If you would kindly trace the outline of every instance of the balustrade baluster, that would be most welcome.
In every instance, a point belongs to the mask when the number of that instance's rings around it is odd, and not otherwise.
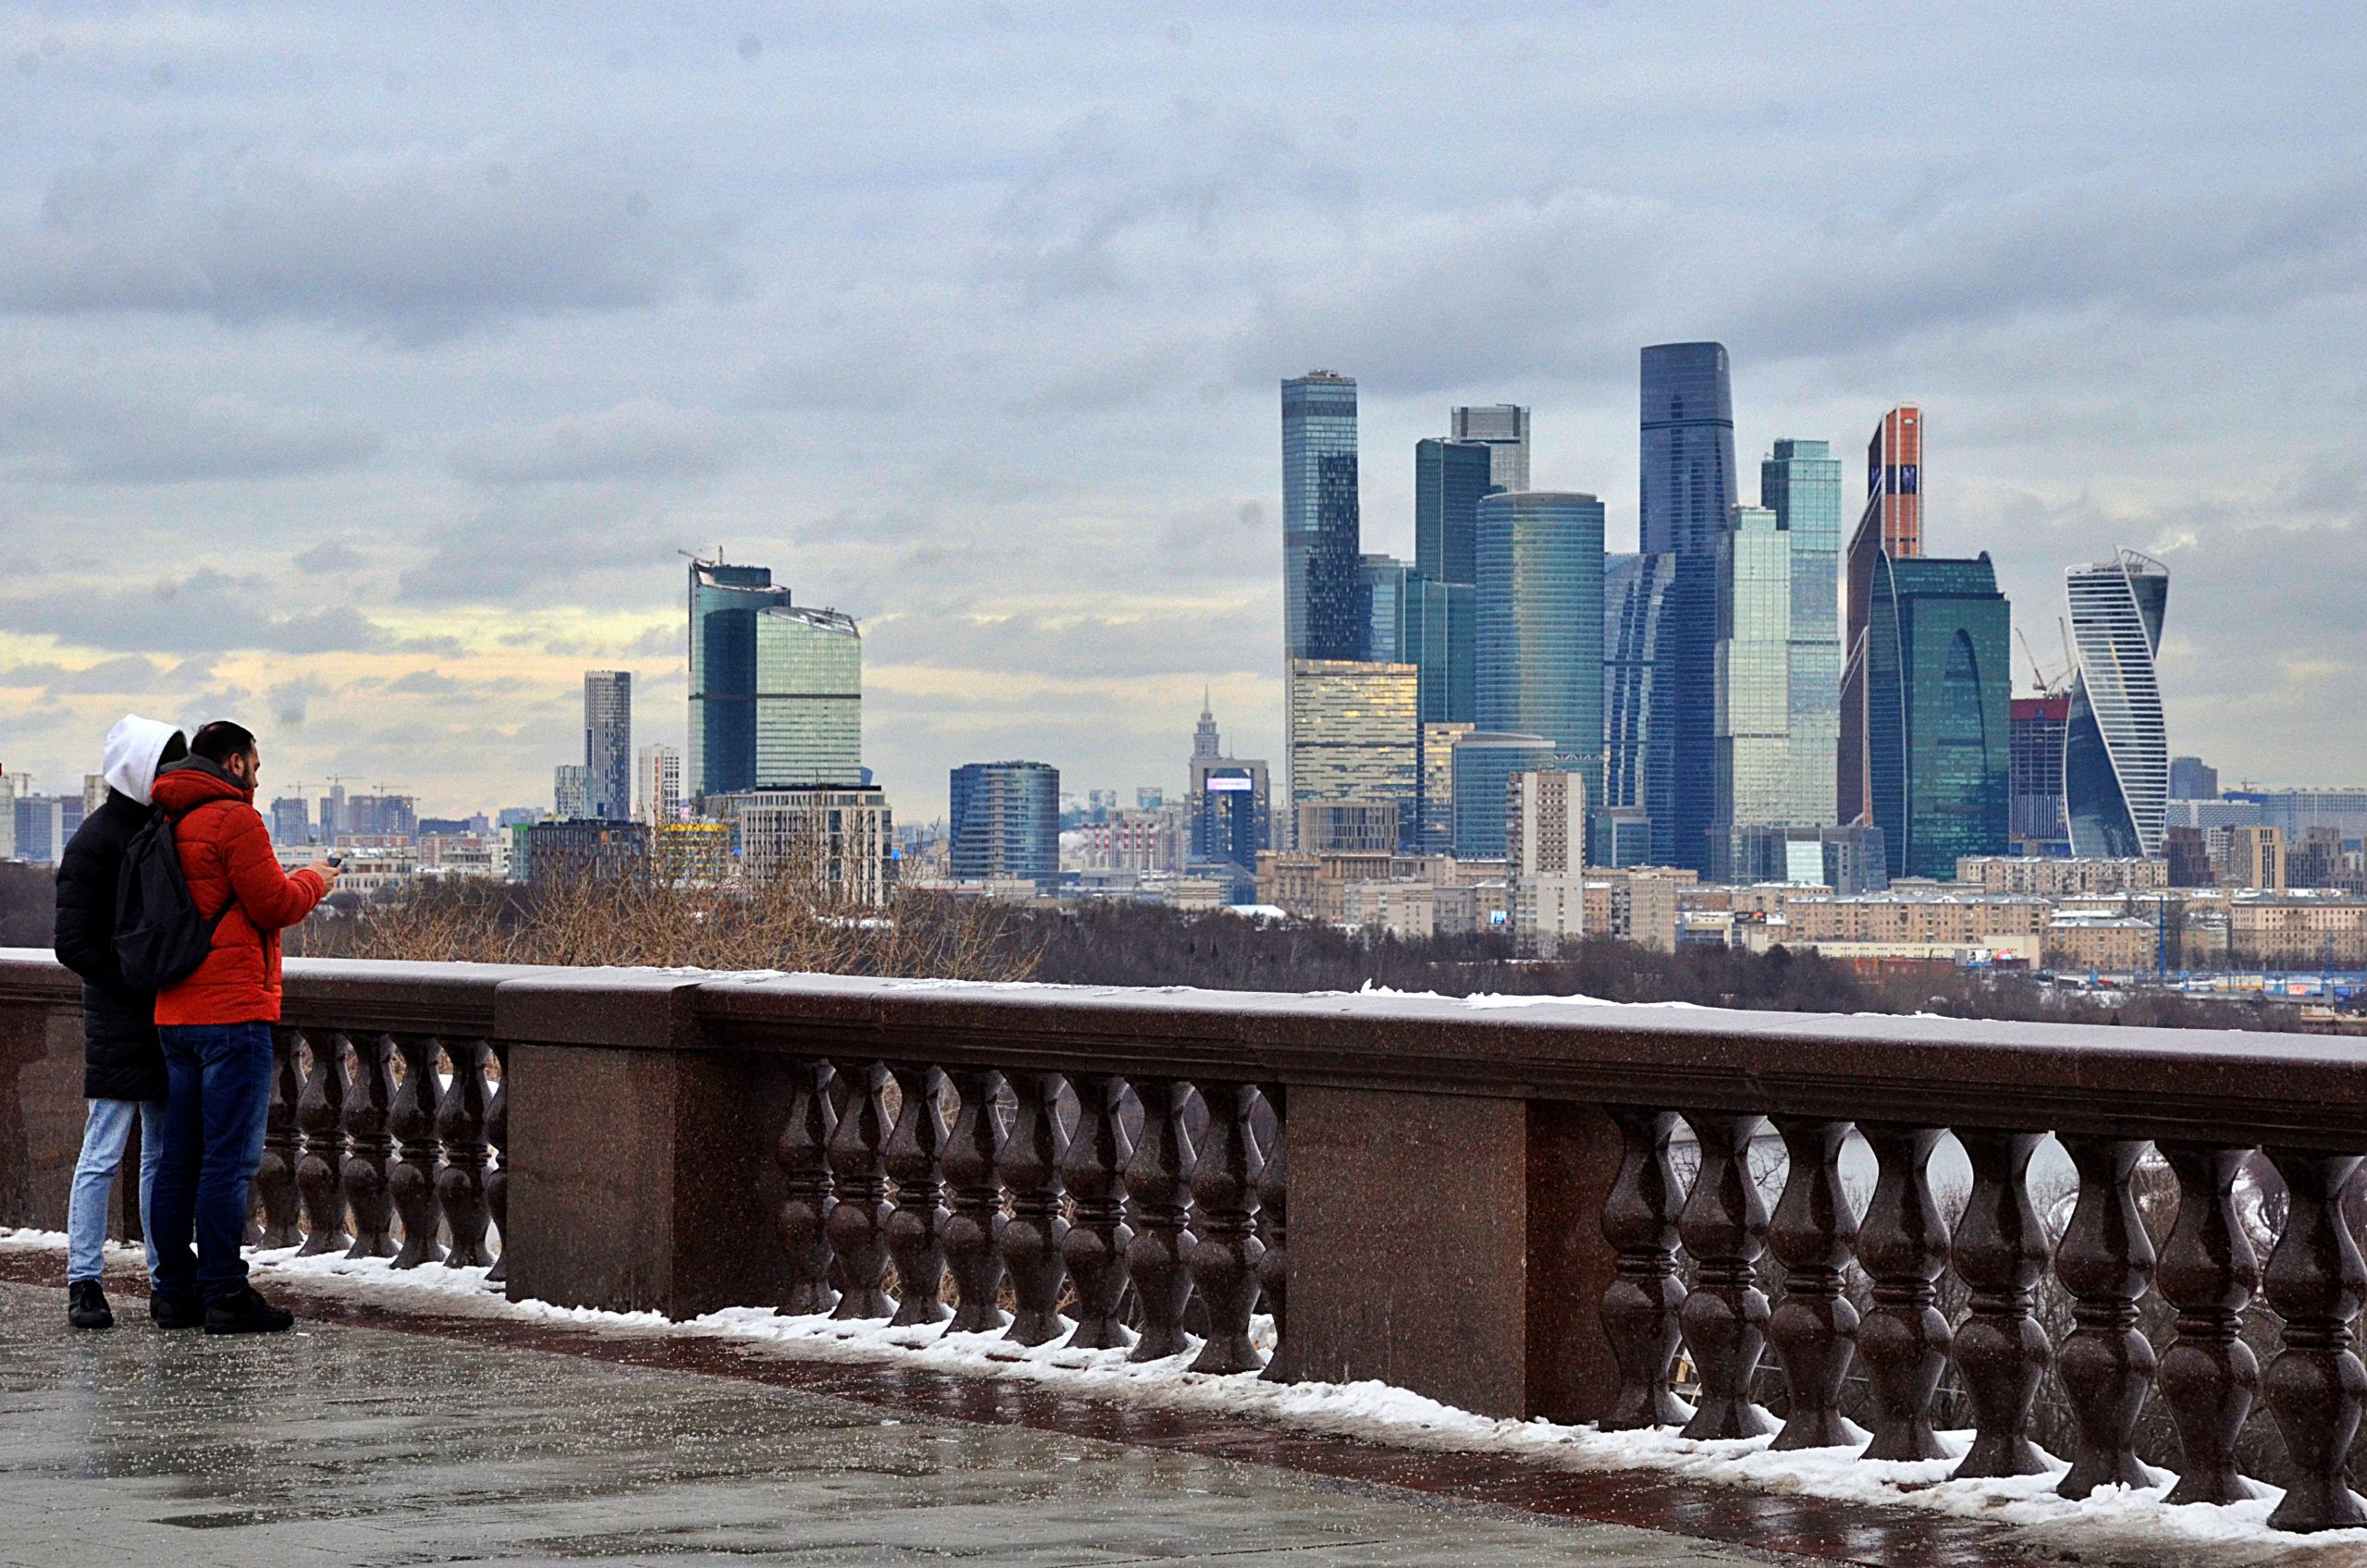
[[[388,1124],[401,1157],[387,1171],[388,1195],[403,1228],[403,1241],[392,1267],[405,1269],[443,1259],[444,1254],[437,1239],[439,1216],[435,1189],[441,1150],[435,1123],[442,1095],[436,1066],[442,1044],[432,1036],[406,1034],[394,1038],[394,1048],[403,1064],[403,1074],[389,1107]]]
[[[488,1043],[499,1073],[485,1115],[485,1136],[489,1151],[499,1155],[499,1163],[489,1168],[484,1178],[485,1207],[500,1240],[500,1250],[486,1276],[487,1284],[506,1282],[509,1247],[508,1217],[508,1193],[509,1184],[508,1129],[509,1044],[497,1039]]]
[[[389,1127],[393,1092],[391,1039],[382,1034],[370,1033],[350,1039],[353,1066],[343,1113],[349,1150],[340,1173],[354,1238],[346,1255],[350,1258],[391,1257],[399,1251],[391,1236],[392,1211],[389,1190],[389,1166],[394,1145]]]
[[[1049,1341],[1067,1327],[1056,1309],[1065,1271],[1061,1250],[1067,1225],[1061,1212],[1061,1164],[1066,1145],[1058,1108],[1062,1081],[1058,1073],[1017,1070],[1004,1074],[1017,1101],[1014,1119],[997,1164],[1003,1182],[1011,1190],[1011,1212],[1000,1231],[1000,1255],[1013,1288],[1015,1310],[1004,1338],[1014,1343],[1031,1345]]]
[[[1128,1282],[1126,1250],[1133,1234],[1124,1222],[1124,1168],[1134,1151],[1120,1117],[1126,1084],[1114,1074],[1073,1074],[1070,1082],[1078,1102],[1078,1121],[1061,1160],[1061,1177],[1073,1203],[1072,1219],[1061,1244],[1061,1253],[1075,1294],[1076,1329],[1066,1343],[1070,1348],[1125,1348],[1134,1341],[1120,1315]]]
[[[884,1096],[889,1068],[877,1061],[839,1071],[846,1096],[826,1151],[836,1199],[827,1217],[825,1231],[840,1267],[841,1293],[833,1317],[848,1320],[891,1317],[897,1305],[883,1289],[888,1262],[887,1227],[891,1212],[887,1200],[888,1178],[883,1153],[889,1125]]]
[[[299,1256],[319,1256],[345,1249],[352,1241],[345,1227],[345,1205],[340,1177],[345,1153],[343,1117],[346,1082],[343,1060],[348,1042],[341,1033],[323,1031],[306,1037],[312,1059],[298,1105],[297,1121],[302,1134],[302,1149],[296,1170],[305,1237]]]
[[[1620,1389],[1601,1428],[1618,1431],[1687,1422],[1695,1413],[1672,1391],[1672,1366],[1682,1336],[1678,1319],[1686,1291],[1676,1274],[1677,1217],[1681,1201],[1668,1151],[1675,1113],[1629,1106],[1606,1108],[1623,1137],[1623,1160],[1603,1205],[1600,1229],[1617,1256],[1615,1277],[1605,1292],[1599,1313],[1620,1372]]]
[[[1789,1414],[1772,1447],[1784,1451],[1859,1444],[1869,1436],[1841,1415],[1838,1403],[1852,1355],[1858,1314],[1844,1295],[1845,1269],[1852,1255],[1858,1226],[1840,1180],[1839,1158],[1851,1124],[1846,1121],[1779,1115],[1772,1120],[1788,1151],[1789,1171],[1767,1233],[1770,1249],[1785,1269],[1786,1295],[1769,1319],[1768,1337],[1776,1345],[1788,1393]]]
[[[1191,1370],[1210,1373],[1257,1371],[1262,1366],[1248,1331],[1258,1288],[1255,1269],[1259,1255],[1251,1207],[1260,1164],[1248,1121],[1254,1090],[1247,1084],[1203,1083],[1199,1090],[1207,1113],[1206,1142],[1194,1164],[1190,1187],[1196,1203],[1195,1241],[1186,1261],[1208,1317],[1208,1333]]]
[[[831,1312],[840,1300],[828,1279],[832,1255],[826,1229],[833,1187],[828,1154],[837,1121],[830,1092],[832,1070],[828,1062],[816,1060],[791,1064],[791,1091],[784,1127],[776,1146],[776,1161],[784,1177],[779,1223],[788,1264],[788,1283],[779,1312],[800,1317]]]
[[[2263,1273],[2264,1297],[2282,1320],[2282,1346],[2263,1375],[2263,1387],[2295,1473],[2267,1523],[2275,1528],[2305,1533],[2367,1525],[2367,1502],[2346,1483],[2345,1464],[2367,1394],[2367,1371],[2352,1349],[2353,1324],[2367,1295],[2367,1265],[2341,1211],[2341,1195],[2362,1162],[2361,1156],[2272,1145],[2265,1151],[2288,1188],[2287,1223]]]
[[[2250,1149],[2203,1143],[2170,1142],[2158,1145],[2180,1185],[2177,1215],[2156,1268],[2156,1286],[2177,1311],[2175,1340],[2161,1357],[2157,1380],[2178,1430],[2182,1457],[2180,1478],[2165,1501],[2171,1503],[2229,1503],[2257,1498],[2261,1489],[2240,1474],[2236,1454],[2238,1438],[2260,1385],[2258,1360],[2240,1336],[2244,1312],[2261,1280],[2260,1263],[2235,1209],[2234,1186]]]
[[[901,1103],[884,1152],[885,1166],[895,1183],[894,1207],[887,1224],[886,1243],[896,1266],[901,1295],[893,1323],[899,1327],[943,1322],[951,1315],[941,1297],[946,1265],[943,1240],[947,1213],[944,1204],[945,1184],[939,1163],[946,1135],[938,1104],[944,1075],[938,1068],[919,1065],[900,1065],[891,1069]]]
[[[1932,1430],[1931,1407],[1951,1341],[1949,1324],[1936,1307],[1936,1282],[1950,1251],[1947,1225],[1929,1184],[1928,1164],[1943,1128],[1860,1121],[1859,1130],[1878,1158],[1878,1183],[1858,1234],[1858,1257],[1872,1280],[1873,1307],[1858,1328],[1858,1354],[1874,1386],[1873,1437],[1860,1457],[1872,1460],[1927,1460],[1949,1456]]]
[[[2155,1368],[2155,1353],[2139,1327],[2138,1305],[2152,1279],[2154,1253],[2130,1190],[2130,1178],[2146,1141],[2074,1134],[2063,1140],[2079,1173],[2079,1191],[2073,1215],[2055,1253],[2056,1275],[2073,1297],[2074,1330],[2060,1349],[2057,1370],[2074,1417],[2078,1441],[2072,1467],[2056,1490],[2076,1501],[2106,1485],[2149,1486],[2153,1477],[2135,1454],[2132,1436]]]
[[[1975,1439],[1952,1479],[2042,1474],[2048,1468],[2045,1458],[2028,1436],[2036,1396],[2052,1354],[2048,1337],[2033,1314],[2035,1292],[2051,1256],[2042,1222],[2028,1194],[2027,1169],[2043,1133],[1961,1128],[1956,1132],[1972,1169],[1973,1185],[1952,1246],[1955,1268],[1970,1292],[1969,1316],[1956,1332],[1953,1354],[1974,1413]]]
[[[1173,1079],[1142,1079],[1134,1084],[1143,1110],[1143,1133],[1125,1169],[1126,1208],[1133,1234],[1126,1256],[1137,1309],[1139,1336],[1129,1360],[1146,1362],[1182,1354],[1189,1348],[1183,1323],[1194,1289],[1186,1260],[1195,1239],[1188,1228],[1189,1182],[1195,1156],[1184,1118],[1192,1092],[1189,1084]]]
[[[1774,1428],[1749,1398],[1749,1387],[1763,1352],[1770,1306],[1756,1283],[1755,1262],[1763,1248],[1768,1217],[1748,1166],[1751,1140],[1763,1119],[1755,1114],[1694,1110],[1684,1113],[1700,1149],[1700,1168],[1678,1219],[1679,1237],[1697,1262],[1696,1282],[1679,1312],[1680,1330],[1702,1386],[1702,1400],[1681,1435],[1696,1439],[1758,1437]]]
[[[947,1070],[946,1076],[956,1096],[956,1114],[940,1159],[949,1192],[949,1209],[943,1231],[944,1254],[955,1284],[956,1306],[945,1332],[986,1332],[1003,1327],[1008,1320],[996,1301],[1004,1268],[1000,1249],[1002,1195],[998,1165],[1006,1136],[996,1105],[998,1075],[986,1068],[961,1067]]]
[[[1257,1234],[1263,1250],[1257,1265],[1257,1279],[1274,1326],[1275,1347],[1261,1376],[1263,1381],[1296,1382],[1298,1376],[1288,1332],[1287,1176],[1287,1087],[1279,1082],[1263,1085],[1260,1091],[1274,1121],[1273,1137],[1264,1155],[1257,1186],[1259,1202]]]
[[[446,1048],[452,1066],[451,1082],[437,1108],[435,1127],[445,1151],[446,1163],[437,1180],[436,1192],[448,1239],[448,1268],[484,1267],[491,1261],[485,1243],[487,1218],[487,1088],[484,1067],[489,1047],[482,1040],[448,1044]]]
[[[258,1246],[266,1249],[291,1247],[300,1243],[300,1202],[295,1175],[300,1142],[295,1113],[302,1091],[296,1056],[302,1037],[293,1027],[276,1026],[273,1029],[274,1062],[263,1155],[251,1186],[263,1217]]]

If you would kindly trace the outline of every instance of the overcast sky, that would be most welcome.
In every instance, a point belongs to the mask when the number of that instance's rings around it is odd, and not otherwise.
[[[2129,545],[2172,569],[2165,666],[2172,746],[2261,781],[2367,784],[2367,20],[2348,6],[18,6],[0,20],[0,766],[74,788],[117,713],[244,717],[264,735],[267,787],[389,784],[434,814],[548,801],[552,766],[579,756],[583,669],[636,673],[636,741],[682,739],[682,548],[717,545],[865,624],[866,756],[907,820],[940,815],[951,764],[1013,755],[1054,762],[1069,789],[1180,784],[1203,683],[1235,749],[1273,757],[1280,734],[1279,378],[1321,365],[1361,380],[1365,548],[1411,554],[1411,447],[1461,401],[1533,404],[1536,484],[1602,494],[1616,549],[1635,540],[1637,349],[1648,341],[1715,337],[1732,349],[1744,496],[1772,437],[1834,439],[1855,521],[1865,439],[1889,403],[1924,403],[1928,547],[1992,554],[2041,661],[2061,663],[2062,569]]]

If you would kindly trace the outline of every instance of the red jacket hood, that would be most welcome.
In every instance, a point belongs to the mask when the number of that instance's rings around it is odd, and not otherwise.
[[[170,813],[180,814],[213,800],[236,800],[252,805],[253,789],[240,785],[214,764],[202,759],[190,759],[172,766],[157,776],[151,794],[154,803]]]

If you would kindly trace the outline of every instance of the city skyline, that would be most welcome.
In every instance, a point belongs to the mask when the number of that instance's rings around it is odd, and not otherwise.
[[[120,711],[251,718],[264,734],[268,787],[383,779],[437,813],[540,800],[577,737],[584,668],[635,671],[642,740],[684,742],[677,547],[763,561],[865,627],[866,756],[908,821],[938,815],[946,767],[979,755],[1045,755],[1081,783],[1182,782],[1173,745],[1208,680],[1243,753],[1283,755],[1272,380],[1320,363],[1360,377],[1362,548],[1411,557],[1409,451],[1460,406],[1533,410],[1533,486],[1600,495],[1614,552],[1635,542],[1633,354],[1640,343],[1716,338],[1733,354],[1738,465],[1786,436],[1831,441],[1846,467],[1873,416],[1907,398],[1932,410],[1936,549],[1990,549],[2031,642],[2051,650],[2063,569],[2126,544],[2165,560],[2181,584],[2160,658],[2170,741],[2240,779],[2334,786],[2367,775],[2367,741],[2325,718],[2357,704],[2367,652],[2347,606],[2362,552],[2354,341],[2362,201],[2348,176],[2358,30],[2253,18],[2245,50],[2202,72],[2212,18],[2146,12],[2144,55],[2116,13],[2027,21],[1923,17],[1891,41],[1879,83],[1847,68],[1853,18],[1797,38],[1711,19],[1680,49],[1674,19],[1497,10],[1454,41],[1495,75],[1495,92],[1403,92],[1445,54],[1443,24],[1341,20],[1355,44],[1318,57],[1278,18],[954,18],[924,48],[693,20],[659,34],[611,13],[502,26],[433,8],[373,26],[325,18],[295,54],[279,19],[135,8],[120,18],[26,18],[0,209],[0,321],[13,350],[0,648],[0,765],[69,789]],[[1004,64],[975,120],[929,113],[959,60]],[[783,73],[817,86],[842,141],[782,123]],[[1702,81],[1748,57],[1767,83],[1699,117]],[[1869,132],[1905,90],[1929,136],[1911,149]],[[1576,73],[1606,90],[1551,98],[1519,89]],[[382,239],[419,259],[399,276],[372,264]],[[1504,179],[1475,190],[1465,176],[1483,146]],[[2036,111],[2001,115],[2008,75]],[[1671,247],[1714,228],[1717,254]]]

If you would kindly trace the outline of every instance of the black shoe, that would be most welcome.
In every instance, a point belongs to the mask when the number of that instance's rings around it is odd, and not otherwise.
[[[152,1319],[157,1328],[169,1330],[202,1328],[207,1314],[204,1304],[200,1296],[175,1297],[160,1292],[151,1292],[149,1307]]]
[[[204,1316],[204,1332],[209,1335],[279,1332],[288,1330],[294,1323],[293,1313],[271,1304],[250,1285],[232,1296],[206,1303]]]
[[[82,1280],[69,1282],[68,1322],[75,1329],[105,1329],[114,1327],[114,1317],[99,1280]]]

